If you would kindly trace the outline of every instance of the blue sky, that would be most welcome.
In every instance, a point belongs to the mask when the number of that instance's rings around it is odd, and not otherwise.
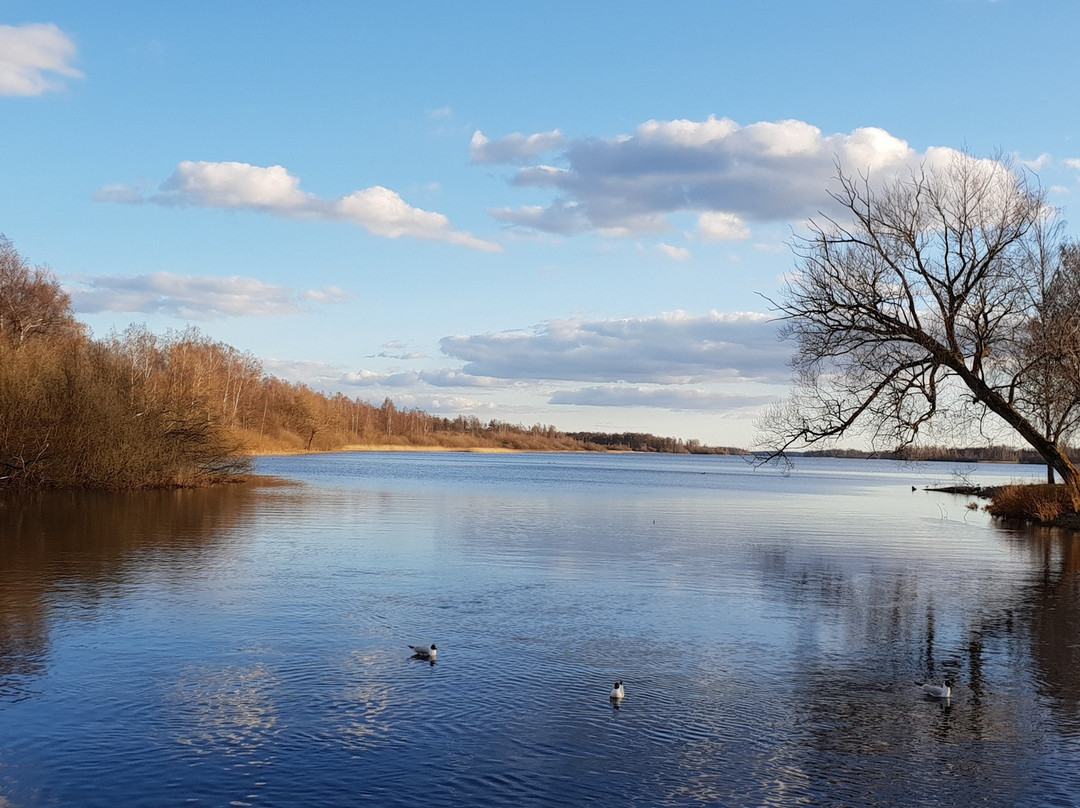
[[[79,316],[99,337],[141,321],[158,333],[191,325],[260,359],[274,375],[379,403],[388,395],[400,406],[571,430],[645,431],[722,445],[748,445],[756,412],[786,390],[788,345],[776,341],[767,302],[793,264],[788,242],[824,203],[834,159],[883,174],[962,149],[981,157],[1000,152],[1033,171],[1067,220],[1080,190],[1077,104],[1079,5],[1071,0],[919,0],[903,3],[613,3],[109,2],[34,0],[0,5],[0,229],[32,263],[50,265],[70,292]]]

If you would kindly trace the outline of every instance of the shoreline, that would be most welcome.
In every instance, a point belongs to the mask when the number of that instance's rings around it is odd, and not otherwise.
[[[508,454],[530,452],[557,453],[577,453],[573,450],[549,450],[533,449],[527,450],[498,447],[468,447],[420,446],[389,444],[372,445],[364,444],[362,445],[348,445],[332,449],[308,450],[278,450],[252,451],[246,455],[250,457],[277,457],[348,453],[379,452],[434,453]]]

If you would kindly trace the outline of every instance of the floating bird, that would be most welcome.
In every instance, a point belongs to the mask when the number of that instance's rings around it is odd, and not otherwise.
[[[926,683],[922,684],[922,689],[925,694],[933,698],[946,699],[951,697],[951,685],[954,683],[949,679],[945,679],[943,685],[935,685]]]
[[[429,660],[433,663],[436,659],[437,655],[437,648],[433,642],[428,649],[422,646],[409,646],[413,651],[414,658]]]
[[[622,681],[616,681],[610,693],[609,698],[616,701],[620,701],[625,697],[625,693]]]

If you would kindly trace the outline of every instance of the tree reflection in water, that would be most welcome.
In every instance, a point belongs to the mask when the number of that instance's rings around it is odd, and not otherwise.
[[[1035,528],[1023,532],[1015,539],[1039,562],[1036,573],[1018,605],[1037,672],[1037,685],[1039,693],[1058,714],[1059,719],[1069,724],[1073,732],[1080,734],[1080,604],[1080,535],[1059,529]],[[1013,625],[1011,612],[1008,617],[1008,626]]]
[[[47,492],[29,495],[8,495],[0,500],[0,534],[3,538],[0,556],[0,700],[15,701],[33,692],[33,679],[46,671],[52,616],[70,606],[91,610],[117,593],[148,553],[169,556],[169,568],[179,581],[195,569],[201,556],[215,551],[218,541],[250,515],[255,499],[254,483],[210,488],[117,493],[105,492]]]
[[[962,626],[942,627],[931,580],[902,572],[869,576],[819,557],[794,559],[778,549],[762,555],[761,583],[788,605],[793,620],[802,621],[787,682],[772,682],[773,687],[794,689],[789,704],[802,705],[786,724],[787,738],[778,738],[771,758],[760,763],[759,793],[765,804],[785,804],[827,796],[838,803],[862,804],[869,776],[878,778],[871,791],[891,804],[961,804],[986,799],[1008,805],[1044,788],[1038,772],[1047,770],[1047,747],[1030,743],[1040,701],[1050,705],[1074,746],[1080,737],[1080,536],[1056,529],[1003,530],[1003,537],[1014,554],[1023,555],[1029,578],[985,582],[975,601],[962,604]],[[914,682],[955,680],[952,699],[927,698]],[[1005,745],[1012,751],[1005,756],[994,752]]]

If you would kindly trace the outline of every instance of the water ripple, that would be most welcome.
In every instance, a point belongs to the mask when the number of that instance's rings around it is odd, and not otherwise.
[[[513,456],[499,458],[335,457],[267,460],[306,478],[304,485],[251,490],[240,496],[130,497],[67,513],[57,504],[20,523],[33,540],[12,540],[1,564],[0,629],[0,806],[75,805],[404,806],[584,805],[1069,805],[1080,790],[1080,691],[1075,674],[1080,646],[1080,550],[1060,535],[999,532],[980,514],[951,519],[926,492],[912,493],[903,467],[813,463],[810,475],[759,477],[721,458]],[[950,675],[956,684],[950,703],[927,700],[914,682]],[[410,659],[408,643],[439,642],[437,665]],[[623,680],[627,697],[616,706],[607,699],[613,681]]]

